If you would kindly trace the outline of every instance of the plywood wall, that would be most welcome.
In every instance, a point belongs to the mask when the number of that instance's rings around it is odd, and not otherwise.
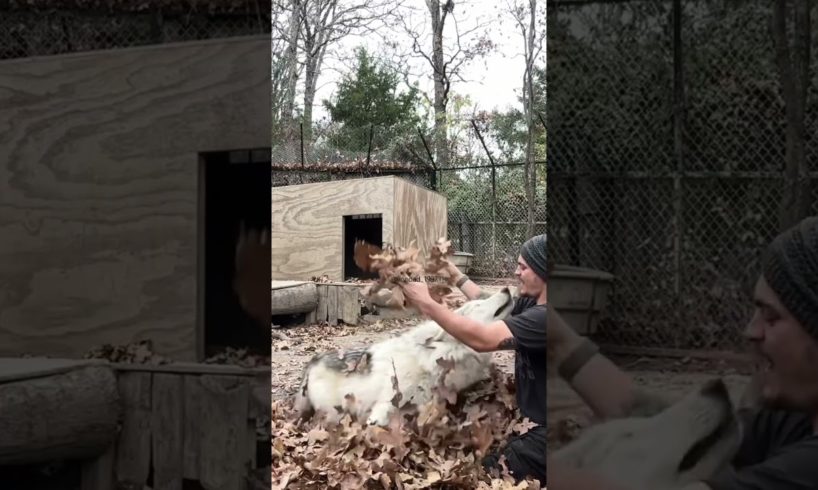
[[[396,244],[400,246],[408,246],[413,239],[420,249],[422,256],[428,257],[430,247],[440,238],[446,236],[447,230],[447,200],[443,195],[426,189],[403,179],[397,179],[395,190],[395,216],[394,239]]]
[[[158,352],[181,359],[193,359],[195,352],[197,249],[197,201],[198,151],[269,147],[269,126],[257,123],[269,119],[269,35],[5,61],[0,64],[0,147],[4,156],[0,166],[0,355],[18,355],[21,351],[54,356],[77,357],[99,342],[122,343],[151,337]]]
[[[308,280],[312,277],[326,274],[333,280],[342,281],[343,255],[343,215],[382,213],[383,222],[382,240],[390,243],[393,239],[393,221],[395,177],[377,177],[277,187],[272,189],[271,217],[272,279]]]

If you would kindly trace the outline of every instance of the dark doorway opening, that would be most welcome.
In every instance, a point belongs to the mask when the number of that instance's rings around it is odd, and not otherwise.
[[[343,246],[344,254],[344,260],[343,275],[344,279],[356,278],[363,279],[372,279],[377,278],[377,273],[363,271],[354,263],[354,245],[357,240],[362,240],[366,242],[382,248],[383,242],[382,232],[383,226],[382,214],[364,214],[362,215],[352,215],[344,216],[343,228],[344,242]]]
[[[270,181],[270,148],[201,153],[200,158],[199,284],[199,357],[210,356],[228,347],[245,348],[252,353],[268,355],[271,342],[270,323],[262,325],[243,309],[233,286],[236,246],[243,221],[246,230],[255,230],[266,233],[266,242],[269,249],[271,188]],[[270,252],[259,254],[258,264],[253,267],[267,275],[266,284],[261,284],[269,297]]]

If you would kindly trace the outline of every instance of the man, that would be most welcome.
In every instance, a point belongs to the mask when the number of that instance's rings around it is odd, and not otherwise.
[[[818,353],[818,217],[810,217],[778,236],[770,245],[765,255],[762,273],[755,286],[754,296],[755,312],[745,331],[760,366],[754,382],[760,407],[741,413],[744,429],[741,445],[730,467],[708,480],[692,484],[684,490],[818,490]],[[593,345],[570,330],[554,312],[550,310],[548,320],[549,352],[562,367],[560,371],[572,386],[600,417],[624,416],[636,393],[633,380],[597,352]],[[614,486],[592,475],[564,467],[549,460],[548,486],[553,490],[620,490]]]
[[[522,246],[515,275],[519,281],[519,296],[511,315],[505,321],[497,321],[487,325],[456,314],[431,298],[426,284],[418,282],[401,285],[407,299],[416,306],[423,315],[432,319],[454,337],[480,353],[501,350],[515,350],[515,377],[517,402],[522,415],[539,425],[521,436],[512,438],[501,451],[511,474],[521,480],[529,475],[545,483],[546,421],[546,364],[545,360],[546,340],[545,330],[546,308],[546,281],[548,274],[546,259],[546,235],[539,235],[530,239]],[[450,263],[447,269],[455,283],[469,299],[478,299],[482,294],[481,288]],[[499,455],[490,455],[484,459],[483,464],[486,469],[499,468]]]

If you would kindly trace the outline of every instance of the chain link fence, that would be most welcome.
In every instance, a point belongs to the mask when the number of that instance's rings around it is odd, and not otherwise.
[[[733,350],[742,346],[741,333],[752,313],[751,289],[759,273],[762,250],[778,232],[779,206],[784,193],[785,113],[776,66],[775,49],[769,31],[771,12],[768,2],[683,2],[680,54],[674,49],[672,2],[634,2],[585,2],[549,8],[549,110],[548,185],[549,254],[555,262],[600,269],[616,275],[609,309],[596,334],[602,342],[629,347],[710,350]],[[806,153],[810,163],[813,212],[818,213],[818,139],[818,95],[814,76],[808,95]],[[674,68],[683,68],[683,90],[674,92]],[[674,122],[674,104],[679,101],[684,109],[682,123]]]
[[[0,59],[9,59],[178,42],[232,37],[270,33],[271,2],[267,1],[234,0],[229,2],[181,0],[177,2],[122,0],[106,2],[75,0],[63,2],[38,0],[23,2],[4,2],[0,9]]]
[[[271,184],[277,186],[386,175],[395,175],[442,194],[448,198],[448,236],[456,250],[474,254],[470,273],[473,277],[510,278],[515,268],[520,246],[527,238],[528,203],[525,189],[525,167],[523,163],[492,161],[480,147],[464,149],[471,139],[464,138],[452,143],[454,156],[450,167],[435,168],[430,157],[432,141],[429,135],[408,131],[389,131],[372,126],[340,132],[319,127],[313,131],[314,144],[302,145],[301,139],[273,142]],[[545,233],[545,161],[536,161],[534,234]]]
[[[475,168],[447,169],[439,171],[440,192],[447,196],[449,205],[448,224],[448,238],[452,240],[457,250],[474,254],[470,275],[477,277],[510,278],[514,272],[522,243],[527,239],[528,203],[525,188],[525,171],[523,163],[510,163],[493,166],[489,164]],[[545,210],[545,161],[536,161],[538,179],[535,183],[534,224],[533,234],[546,233]]]

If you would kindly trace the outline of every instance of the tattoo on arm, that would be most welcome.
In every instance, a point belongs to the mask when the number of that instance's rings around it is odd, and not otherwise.
[[[498,350],[512,350],[516,349],[517,345],[515,338],[513,337],[508,337],[500,342],[498,345]]]

